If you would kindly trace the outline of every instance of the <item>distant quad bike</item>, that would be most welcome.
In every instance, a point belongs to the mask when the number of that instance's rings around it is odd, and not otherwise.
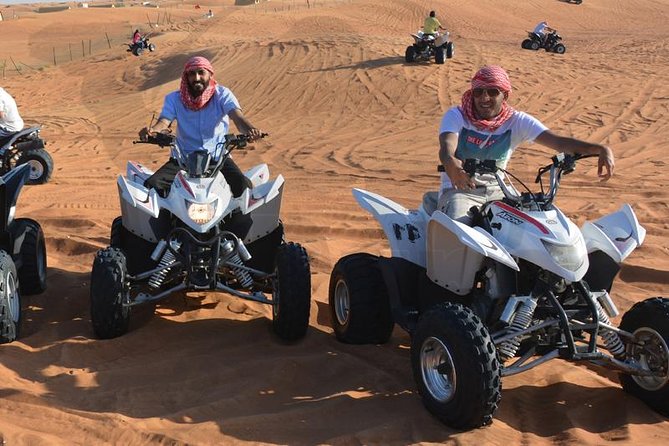
[[[580,156],[559,154],[538,171],[541,192],[533,192],[508,172],[497,168],[494,162],[465,161],[467,173],[494,173],[506,197],[475,209],[475,225],[471,227],[455,221],[436,209],[437,193],[428,191],[419,210],[409,210],[382,196],[359,189],[352,190],[357,202],[379,220],[389,241],[392,255],[389,259],[361,252],[342,257],[333,268],[329,288],[329,302],[336,338],[345,343],[386,343],[396,322],[411,335],[411,360],[414,377],[426,408],[442,422],[456,429],[468,429],[490,424],[501,398],[502,377],[518,374],[555,358],[581,362],[585,361],[620,371],[622,387],[662,414],[669,415],[669,298],[654,297],[635,304],[623,317],[617,329],[609,321],[619,313],[609,293],[620,264],[646,237],[630,205],[579,228],[553,204],[562,176],[572,172]],[[520,194],[507,177],[515,178],[525,191]],[[542,176],[548,172],[550,178],[548,190],[544,191]]]
[[[30,165],[29,177],[27,182],[30,185],[47,183],[53,173],[54,163],[52,158],[45,148],[46,142],[41,138],[39,134],[41,126],[27,128],[6,137],[0,137],[0,175],[7,173],[19,165],[26,164]]]
[[[127,44],[128,48],[127,51],[132,53],[133,55],[138,56],[142,55],[145,49],[147,49],[151,52],[155,52],[156,48],[155,44],[149,42],[149,35],[144,35],[137,43],[131,44]]]
[[[548,52],[554,52],[560,54],[564,54],[566,51],[566,47],[561,43],[562,37],[555,32],[547,33],[545,40],[538,34],[533,32],[528,32],[528,38],[521,43],[521,47],[524,49],[537,50],[543,47]]]
[[[22,164],[0,177],[0,343],[12,342],[19,336],[22,319],[21,310],[21,296],[42,293],[46,288],[46,250],[44,236],[40,224],[30,218],[14,218],[16,203],[21,189],[30,177],[30,165]]]
[[[310,311],[311,284],[309,260],[306,250],[298,244],[285,241],[283,228],[279,216],[284,180],[281,174],[271,181],[267,164],[258,165],[245,173],[253,186],[235,199],[220,169],[233,149],[244,149],[249,138],[244,135],[227,135],[225,143],[219,144],[213,157],[203,148],[185,155],[178,147],[171,135],[160,134],[147,142],[164,147],[170,146],[180,168],[166,197],[160,196],[154,188],[148,189],[143,185],[153,172],[140,164],[128,162],[126,177],[119,176],[118,181],[122,215],[113,221],[109,247],[98,251],[92,267],[90,295],[92,325],[96,335],[103,339],[114,338],[128,332],[131,312],[138,305],[150,306],[176,292],[185,291],[222,291],[244,299],[270,305],[273,310],[273,330],[280,339],[291,341],[304,337],[308,327]]]
[[[434,56],[435,63],[442,64],[448,59],[452,58],[454,53],[454,46],[453,42],[449,40],[449,33],[437,34],[424,34],[421,30],[414,34],[410,34],[414,39],[414,44],[407,47],[405,53],[405,62],[410,63],[418,61],[430,61]]]

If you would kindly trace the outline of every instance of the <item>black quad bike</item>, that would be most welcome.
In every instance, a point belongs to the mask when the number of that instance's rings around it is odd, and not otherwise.
[[[285,241],[283,227],[279,217],[284,180],[281,174],[271,180],[267,164],[261,164],[244,173],[249,186],[236,198],[222,172],[232,149],[244,149],[249,138],[244,135],[227,135],[225,143],[219,143],[214,155],[202,149],[187,153],[182,152],[170,135],[160,134],[147,142],[171,148],[178,165],[170,190],[159,193],[145,182],[154,173],[138,163],[128,162],[126,176],[119,176],[117,183],[121,202],[121,215],[112,222],[109,247],[98,252],[93,263],[90,292],[92,325],[97,336],[104,339],[120,336],[128,331],[131,311],[139,305],[151,307],[164,298],[181,291],[221,291],[243,299],[269,305],[272,309],[272,327],[275,334],[283,340],[292,341],[302,338],[308,329],[311,297],[311,284],[309,260],[306,250],[300,244]]]
[[[405,55],[405,62],[410,63],[421,61],[430,61],[433,57],[436,64],[443,64],[445,60],[453,57],[454,53],[454,43],[450,41],[448,32],[436,35],[430,34],[425,34],[421,31],[415,34],[411,34],[415,42],[406,48]]]
[[[149,37],[150,36],[146,35],[141,37],[141,38],[138,42],[134,43],[127,44],[128,48],[127,51],[132,53],[133,55],[138,56],[142,55],[144,51],[148,49],[151,52],[155,52],[156,48],[155,44],[149,42]]]
[[[12,342],[18,337],[22,320],[21,309],[21,295],[40,294],[46,289],[46,250],[43,232],[38,222],[28,218],[13,218],[17,200],[22,186],[28,181],[30,173],[30,166],[23,164],[8,172],[0,177],[0,343]]]
[[[5,174],[21,164],[28,164],[30,167],[29,176],[26,184],[32,185],[46,183],[50,178],[53,172],[54,164],[52,157],[45,149],[46,142],[40,137],[39,133],[41,127],[30,127],[5,137],[0,137],[0,175]]]
[[[472,227],[452,219],[437,209],[437,192],[427,192],[420,208],[413,211],[375,193],[354,188],[354,198],[383,226],[393,256],[387,257],[358,252],[341,258],[331,271],[329,301],[335,336],[344,343],[387,343],[396,322],[411,335],[411,361],[417,388],[427,409],[442,422],[456,429],[470,429],[490,423],[502,397],[502,377],[519,374],[557,358],[574,362],[589,363],[619,371],[623,389],[636,396],[661,414],[669,415],[669,298],[653,297],[636,303],[624,314],[618,328],[609,320],[620,314],[609,293],[622,261],[644,241],[646,233],[629,205],[578,227],[553,203],[562,177],[573,171],[580,156],[558,154],[536,176],[542,190],[534,192],[509,172],[498,168],[494,161],[465,160],[464,168],[470,175],[487,173],[495,176],[505,197],[472,209],[474,220]],[[549,188],[540,181],[549,175]],[[520,192],[509,179],[522,186]]]
[[[563,54],[567,51],[565,45],[561,43],[562,37],[555,32],[550,32],[543,38],[539,34],[532,32],[528,32],[528,37],[521,44],[522,49],[538,50],[543,47],[548,52],[554,52],[558,54]]]

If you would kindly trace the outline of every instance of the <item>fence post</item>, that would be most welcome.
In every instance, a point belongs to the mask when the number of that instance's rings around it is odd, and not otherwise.
[[[16,70],[20,75],[21,73],[21,72],[17,65],[16,64],[11,56],[10,55],[10,59]]]
[[[109,49],[111,49],[111,45],[110,40],[106,31],[105,30],[105,35],[107,40]]]
[[[56,58],[55,47],[52,47],[53,54],[53,58],[54,66],[56,66],[57,65],[56,60]]]
[[[91,54],[91,39],[89,39],[89,57]]]
[[[5,74],[6,62],[6,58],[3,62],[3,66],[2,73],[3,79],[5,78]]]
[[[73,59],[72,54],[72,50],[71,43],[68,43],[70,57],[70,61],[74,60]]]
[[[82,58],[85,58],[85,50],[84,41],[82,38],[81,42],[82,50]]]

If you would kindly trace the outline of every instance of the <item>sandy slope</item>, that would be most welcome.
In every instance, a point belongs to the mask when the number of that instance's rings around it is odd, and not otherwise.
[[[233,444],[244,443],[345,445],[431,443],[474,444],[667,444],[669,423],[620,389],[615,373],[559,361],[504,380],[503,400],[491,427],[466,433],[453,432],[433,419],[422,406],[411,376],[407,335],[398,328],[385,346],[348,346],[337,343],[329,327],[327,303],[329,271],[340,256],[354,251],[388,254],[379,225],[353,202],[351,186],[379,192],[409,207],[416,207],[424,191],[436,188],[437,130],[441,112],[458,101],[475,69],[486,63],[502,64],[509,72],[514,86],[512,105],[536,115],[556,131],[611,145],[617,157],[616,176],[608,184],[598,184],[593,162],[564,181],[558,205],[580,224],[631,202],[648,233],[646,243],[629,258],[612,292],[622,311],[650,295],[669,295],[669,195],[664,184],[669,135],[669,0],[587,0],[579,6],[555,0],[502,1],[324,0],[307,10],[299,1],[274,1],[255,7],[238,8],[211,2],[216,18],[167,26],[153,39],[160,51],[136,59],[118,47],[97,51],[86,59],[6,78],[1,84],[15,95],[26,122],[41,123],[57,168],[50,184],[25,189],[17,213],[41,221],[48,240],[49,290],[26,301],[24,332],[19,341],[0,347],[0,436],[9,444]],[[95,341],[89,319],[89,271],[95,251],[107,244],[110,223],[119,212],[115,179],[130,158],[157,167],[167,158],[164,150],[130,143],[161,105],[163,96],[177,87],[182,63],[196,52],[212,59],[218,81],[233,89],[249,118],[272,136],[236,158],[244,168],[263,161],[287,179],[282,212],[288,238],[306,245],[311,257],[313,300],[310,331],[301,343],[283,346],[270,332],[267,309],[220,294],[176,296],[160,305],[157,315],[118,340]],[[144,19],[138,8],[79,10],[37,15],[27,10],[21,20],[0,22],[4,55],[35,64],[48,64],[53,44],[97,38],[101,28],[118,37]],[[457,56],[443,65],[404,65],[404,49],[429,9],[435,9],[454,36]],[[564,56],[520,50],[524,32],[544,17],[561,30],[568,50]],[[530,145],[519,150],[512,165],[521,177],[530,178],[551,152]],[[196,16],[186,4],[178,12]]]

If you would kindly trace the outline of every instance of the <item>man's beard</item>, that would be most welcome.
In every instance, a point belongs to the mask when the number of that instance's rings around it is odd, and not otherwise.
[[[205,85],[204,82],[195,82],[192,84],[188,83],[188,90],[191,97],[196,98],[200,96],[204,91],[208,85]]]

